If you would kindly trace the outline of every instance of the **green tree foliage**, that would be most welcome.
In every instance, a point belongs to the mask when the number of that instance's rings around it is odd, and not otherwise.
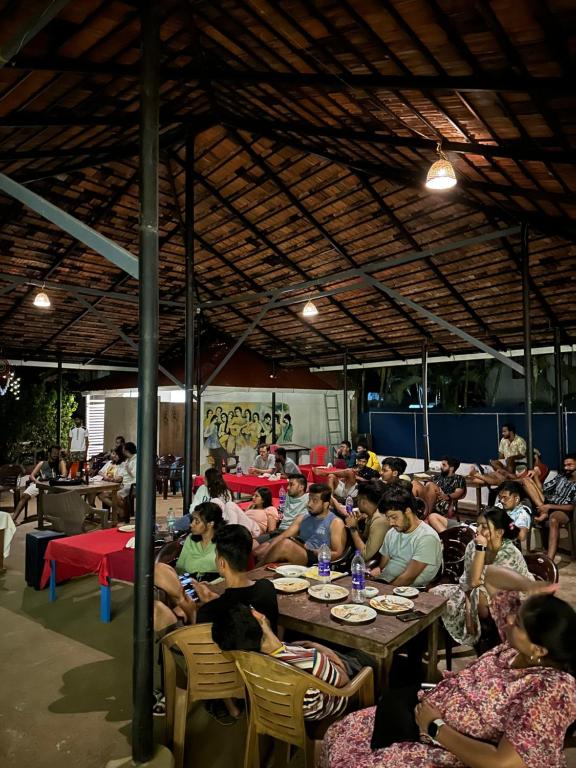
[[[18,399],[10,390],[0,398],[0,459],[2,463],[14,461],[21,462],[29,457],[33,460],[34,450],[46,450],[56,440],[57,393],[55,387],[42,381],[23,378]],[[78,404],[73,394],[63,390],[62,401],[62,428],[60,443],[64,448],[67,443],[67,435],[71,425],[72,416],[78,408]]]

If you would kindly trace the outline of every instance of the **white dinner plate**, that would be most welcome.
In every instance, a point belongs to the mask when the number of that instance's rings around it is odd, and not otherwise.
[[[345,623],[354,624],[362,624],[371,622],[376,618],[377,614],[373,608],[362,604],[348,603],[349,604],[338,605],[331,608],[331,615],[336,619]]]
[[[127,525],[122,525],[117,528],[121,532],[131,533],[135,532],[136,528],[136,524],[125,524]]]
[[[324,602],[335,602],[347,598],[349,594],[349,590],[343,586],[332,584],[317,584],[309,587],[308,593],[311,598]]]
[[[300,592],[308,589],[311,583],[305,579],[297,578],[284,577],[282,578],[274,579],[272,582],[276,590],[281,592],[290,594]]]
[[[366,586],[364,591],[366,598],[370,599],[378,596],[379,592],[378,588],[371,586]]]
[[[417,588],[409,586],[402,586],[396,587],[393,590],[394,595],[407,598],[413,598],[419,596],[419,591]]]
[[[370,600],[370,605],[377,610],[383,613],[392,614],[398,614],[413,609],[414,605],[413,601],[406,598],[393,595],[383,595]]]
[[[301,577],[305,574],[307,570],[307,566],[293,565],[288,564],[276,567],[275,572],[285,577]]]

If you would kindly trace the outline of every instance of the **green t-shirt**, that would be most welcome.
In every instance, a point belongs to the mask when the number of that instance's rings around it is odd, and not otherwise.
[[[205,549],[202,545],[202,542],[193,540],[191,536],[187,536],[176,564],[176,570],[180,573],[217,573],[215,544],[212,541]]]
[[[440,539],[435,530],[422,521],[412,533],[399,532],[392,528],[386,534],[380,553],[390,558],[381,575],[382,579],[388,582],[394,581],[400,574],[404,572],[411,560],[426,564],[425,568],[414,581],[413,586],[423,586],[429,583],[436,575],[442,562],[442,547]]]

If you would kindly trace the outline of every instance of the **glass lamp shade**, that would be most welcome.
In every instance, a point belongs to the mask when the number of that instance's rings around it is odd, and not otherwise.
[[[441,158],[433,163],[428,172],[425,186],[429,189],[438,190],[448,189],[456,185],[457,181],[453,166],[446,158]]]
[[[40,291],[35,297],[33,302],[35,307],[45,309],[50,308],[51,304],[50,300],[48,296],[44,291]]]
[[[312,301],[308,301],[305,305],[301,314],[305,317],[312,317],[318,315],[318,310],[316,306]]]

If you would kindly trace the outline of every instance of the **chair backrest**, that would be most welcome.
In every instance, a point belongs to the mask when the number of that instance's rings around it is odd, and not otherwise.
[[[465,546],[475,538],[475,530],[466,525],[459,525],[457,526],[450,527],[443,531],[439,534],[442,541],[454,540],[458,540]]]
[[[72,491],[59,493],[51,493],[45,494],[44,501],[43,516],[46,521],[50,522],[54,531],[62,532],[68,535],[74,535],[84,533],[83,525],[86,517],[90,512],[90,507],[76,492]]]
[[[170,541],[164,544],[159,550],[156,555],[155,560],[156,563],[164,563],[170,565],[174,565],[178,559],[187,534],[174,541]]]
[[[7,464],[0,467],[0,485],[6,488],[16,488],[19,477],[24,474],[24,470],[22,466],[18,464]]]
[[[167,698],[175,685],[176,667],[171,649],[178,649],[184,658],[187,670],[187,679],[186,690],[189,701],[231,698],[244,698],[245,692],[243,681],[234,660],[224,655],[220,649],[212,640],[212,624],[199,624],[176,630],[163,638],[162,643],[165,674],[165,687]]]
[[[464,561],[466,546],[463,542],[458,539],[443,539],[443,569],[442,573],[443,579],[447,580],[451,583],[458,583],[460,576],[462,576],[464,569]]]
[[[327,446],[322,445],[318,445],[310,448],[310,463],[313,465],[325,465],[329,450]]]
[[[254,652],[237,651],[228,654],[235,659],[249,694],[251,723],[258,734],[265,734],[285,742],[304,748],[306,744],[306,732],[303,711],[304,696],[311,685],[310,674],[272,657]]]
[[[343,554],[338,558],[331,561],[331,569],[337,571],[343,572],[350,570],[351,561],[355,552],[355,546],[351,534],[350,529],[346,528],[346,545]]]
[[[553,583],[558,583],[559,579],[559,572],[555,563],[546,555],[542,553],[529,553],[525,555],[525,560],[529,571],[536,579]]]

